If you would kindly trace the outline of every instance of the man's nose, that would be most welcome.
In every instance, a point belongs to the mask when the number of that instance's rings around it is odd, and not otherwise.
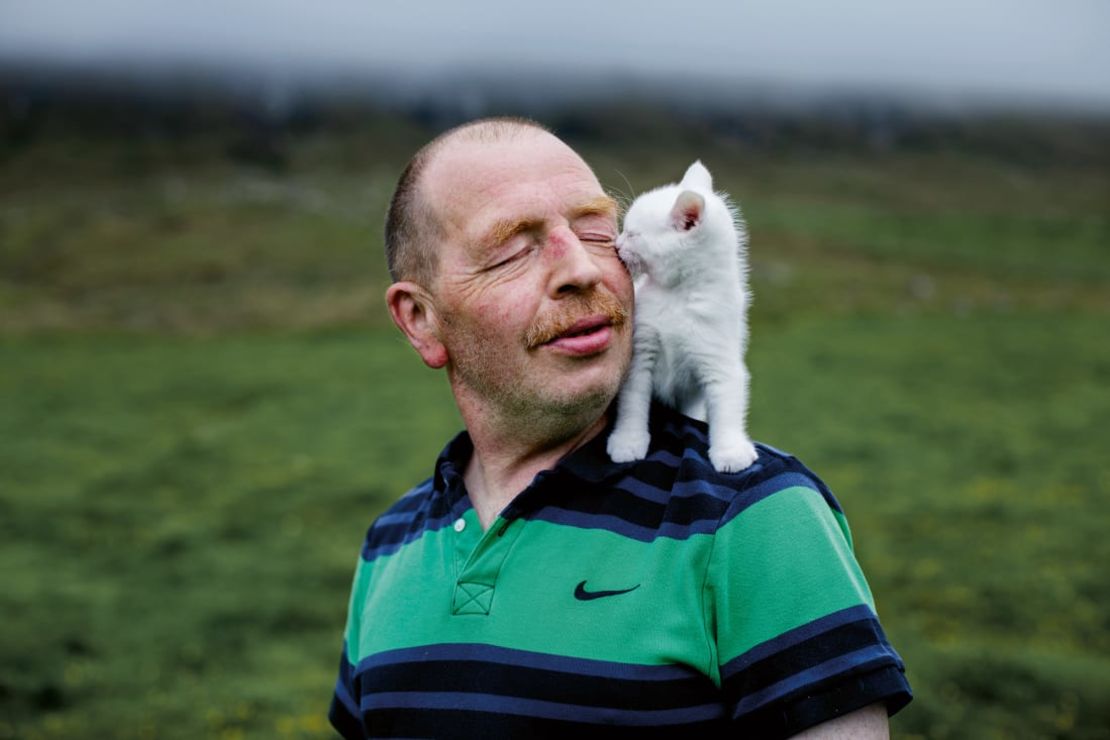
[[[594,255],[569,228],[559,228],[549,233],[548,252],[550,256],[550,273],[549,292],[553,298],[570,293],[579,292],[593,288],[602,280],[603,273]]]

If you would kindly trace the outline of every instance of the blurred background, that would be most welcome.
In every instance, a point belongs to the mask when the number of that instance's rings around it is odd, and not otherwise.
[[[590,3],[572,0],[533,9],[514,2],[161,2],[5,0],[0,11],[0,738],[330,737],[325,716],[339,655],[350,579],[365,529],[380,510],[429,472],[436,453],[460,425],[443,377],[424,368],[387,320],[381,230],[387,198],[408,156],[440,130],[478,115],[513,114],[538,118],[578,149],[622,199],[676,178],[699,157],[740,204],[751,228],[753,435],[794,453],[826,479],[845,507],[888,634],[905,659],[917,699],[891,725],[895,738],[1110,738],[1110,543],[1106,536],[1110,485],[1110,7],[1100,0],[888,2]]]

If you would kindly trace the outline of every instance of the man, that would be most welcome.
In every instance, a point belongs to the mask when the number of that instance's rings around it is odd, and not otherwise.
[[[428,366],[445,369],[466,429],[441,454],[432,477],[406,494],[369,529],[356,572],[331,721],[344,736],[473,737],[538,736],[602,730],[608,735],[815,737],[886,737],[888,715],[910,700],[900,660],[883,636],[841,512],[829,490],[793,457],[761,445],[757,462],[741,474],[716,474],[708,460],[705,427],[661,406],[652,410],[652,448],[640,463],[613,464],[604,452],[611,408],[631,356],[633,290],[615,250],[617,209],[586,164],[564,143],[533,122],[492,118],[453,129],[420,150],[402,176],[388,216],[386,245],[393,282],[386,299],[393,319]]]

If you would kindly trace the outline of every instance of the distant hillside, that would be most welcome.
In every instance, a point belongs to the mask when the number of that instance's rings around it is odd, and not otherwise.
[[[755,151],[807,150],[960,152],[1032,163],[1047,162],[1110,165],[1110,115],[1088,112],[958,105],[867,95],[783,92],[760,86],[678,86],[665,80],[538,78],[538,71],[515,74],[459,74],[458,79],[402,81],[384,74],[299,82],[231,75],[212,69],[135,69],[114,71],[8,65],[0,68],[0,157],[5,157],[39,139],[52,136],[147,137],[170,140],[217,136],[227,139],[230,156],[280,164],[283,139],[324,131],[358,130],[374,121],[399,121],[431,132],[481,115],[512,114],[536,117],[571,139],[599,142],[672,143],[676,136],[695,142],[706,140]]]

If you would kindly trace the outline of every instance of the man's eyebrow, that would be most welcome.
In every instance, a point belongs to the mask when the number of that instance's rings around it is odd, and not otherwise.
[[[524,218],[522,219],[501,219],[496,221],[485,231],[481,241],[484,245],[495,246],[503,244],[519,234],[531,231],[540,231],[546,226],[543,218]],[[618,210],[618,206],[615,200],[609,196],[603,194],[592,198],[571,208],[569,215],[572,221],[584,217],[593,216],[616,217]]]
[[[610,216],[615,218],[618,212],[618,206],[616,201],[612,197],[603,194],[595,197],[573,208],[570,215],[572,220],[588,216]]]
[[[501,245],[521,233],[542,229],[544,224],[543,219],[531,218],[524,219],[502,219],[494,222],[484,235],[482,241],[487,244],[493,246]]]

